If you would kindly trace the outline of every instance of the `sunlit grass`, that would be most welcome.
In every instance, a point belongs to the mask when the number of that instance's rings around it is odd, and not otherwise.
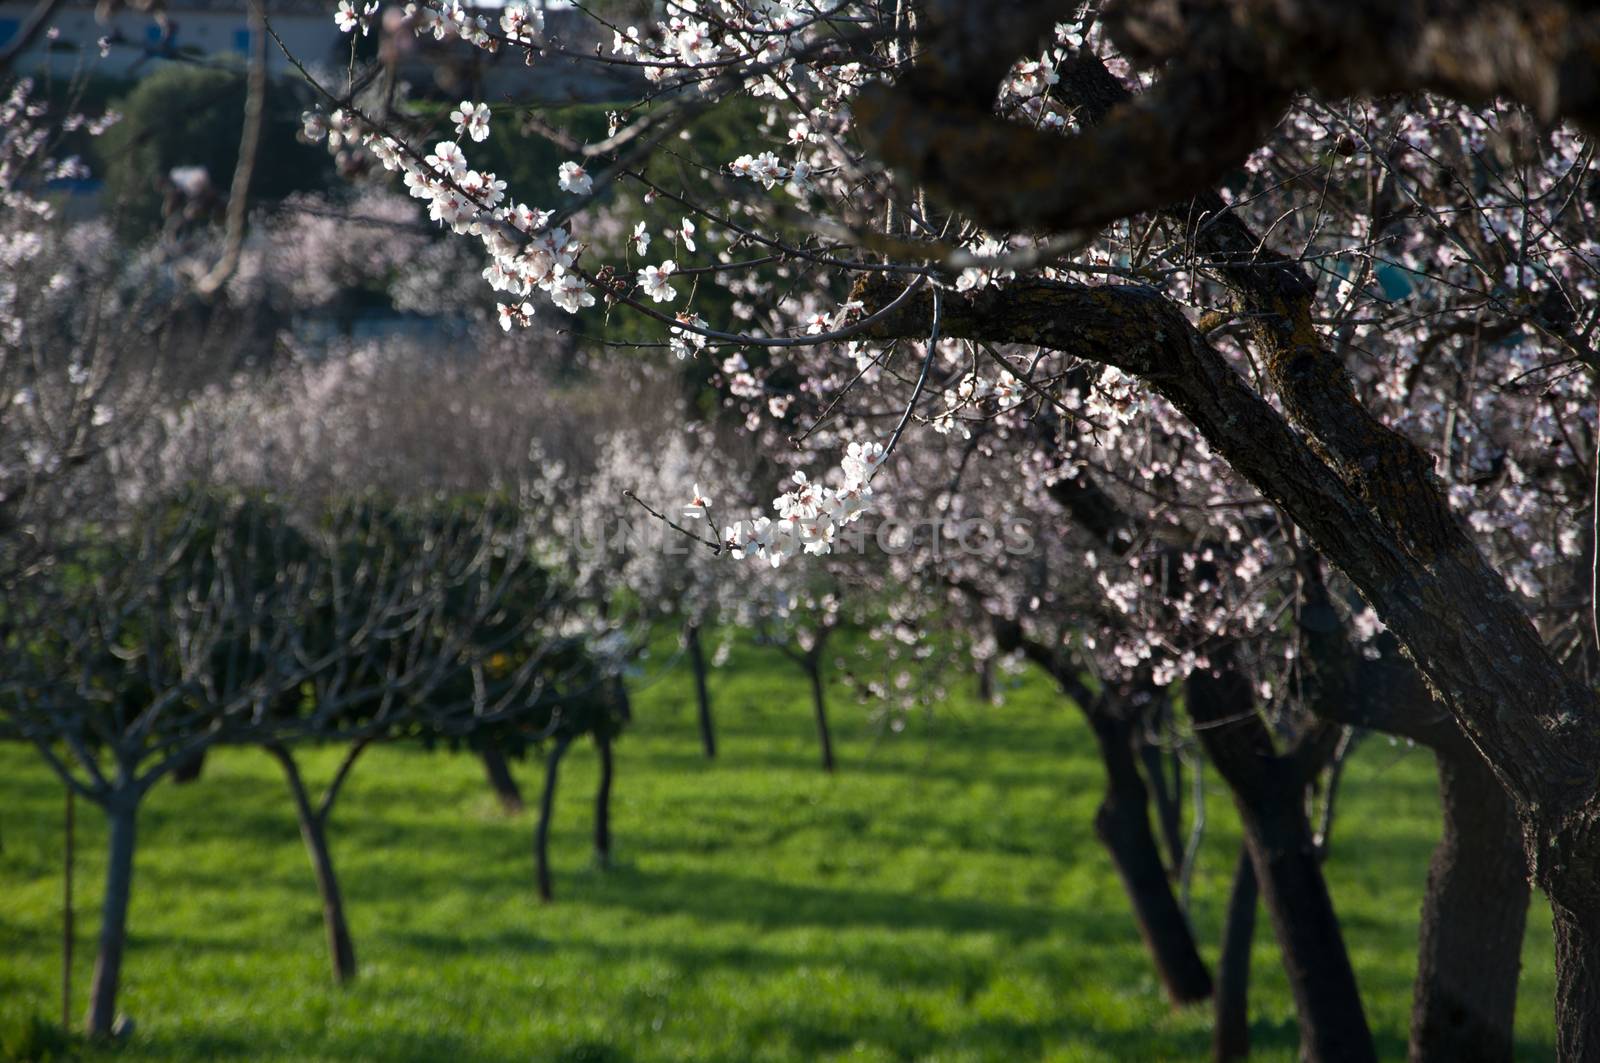
[[[841,691],[833,708],[841,771],[832,779],[818,771],[805,679],[777,656],[743,648],[712,678],[722,755],[708,764],[699,752],[686,669],[671,670],[634,697],[637,724],[618,746],[614,868],[600,872],[590,858],[593,751],[579,746],[565,764],[553,844],[557,903],[538,905],[532,886],[531,817],[504,818],[472,759],[395,746],[369,752],[341,800],[332,835],[362,969],[358,982],[341,990],[329,984],[318,904],[282,781],[268,757],[245,749],[212,757],[199,784],[158,787],[143,810],[121,1007],[138,1021],[118,1059],[443,1060],[1137,1060],[1206,1058],[1210,1026],[1204,1010],[1172,1013],[1163,1002],[1114,875],[1091,830],[1102,778],[1085,725],[1045,682],[1031,679],[996,709],[956,696],[936,717],[881,736]],[[1372,738],[1348,771],[1328,872],[1384,1058],[1403,1058],[1419,904],[1438,815],[1430,757]],[[0,1024],[59,1011],[62,789],[29,749],[0,746]],[[1208,960],[1214,960],[1238,832],[1225,789],[1210,775],[1209,826],[1192,907]],[[1258,1059],[1294,1060],[1297,1040],[1291,1004],[1265,918],[1260,919],[1251,1006]],[[1552,1058],[1551,949],[1547,908],[1537,900],[1525,953],[1517,1058]],[[76,1015],[81,1015],[91,964],[105,825],[82,803]],[[307,752],[307,774],[325,780],[338,753]],[[541,775],[532,762],[516,769],[531,800]]]

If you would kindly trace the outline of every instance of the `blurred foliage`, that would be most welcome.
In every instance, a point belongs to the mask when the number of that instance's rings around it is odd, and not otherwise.
[[[0,1018],[0,1063],[59,1063],[78,1058],[74,1038],[62,1029],[60,1025],[47,1019],[37,1012],[24,1012]]]
[[[95,170],[104,176],[106,201],[124,238],[137,240],[162,225],[164,192],[172,168],[203,165],[219,198],[225,200],[236,162],[246,95],[244,72],[174,62],[139,81],[126,98],[115,104],[124,116],[95,145]],[[280,79],[269,84],[265,125],[250,188],[253,201],[273,201],[295,191],[320,189],[329,183],[334,170],[323,147],[304,143],[298,137],[304,101],[295,85]]]

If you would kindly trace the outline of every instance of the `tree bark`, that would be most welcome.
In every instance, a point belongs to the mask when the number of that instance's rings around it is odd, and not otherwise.
[[[109,822],[108,860],[97,956],[90,991],[90,1003],[85,1022],[85,1032],[91,1037],[106,1037],[111,1034],[116,1012],[116,1001],[125,946],[127,917],[131,887],[136,836],[137,795],[120,792],[111,795],[104,804]]]
[[[537,889],[541,901],[550,902],[553,898],[548,858],[548,843],[558,779],[560,762],[572,742],[571,736],[563,735],[556,738],[547,759],[545,776],[535,837],[535,856]]]
[[[1258,892],[1254,868],[1248,846],[1241,846],[1230,895],[1217,971],[1213,1037],[1213,1059],[1219,1063],[1247,1058],[1250,1050],[1248,999],[1252,950],[1257,916]]]
[[[806,670],[810,680],[814,712],[821,753],[821,761],[824,772],[833,773],[835,769],[835,761],[826,709],[825,692],[820,662],[808,663]]]
[[[500,749],[491,744],[482,749],[481,758],[488,781],[504,812],[510,815],[520,814],[525,807],[521,790],[512,774],[507,761]]]
[[[1302,1040],[1302,1054],[1309,1063],[1375,1063],[1377,1057],[1342,933],[1322,872],[1304,806],[1304,776],[1299,766],[1276,752],[1267,729],[1254,712],[1248,681],[1222,662],[1223,652],[1211,653],[1218,674],[1199,668],[1188,680],[1188,706],[1204,747],[1233,792],[1257,881],[1277,938],[1296,1005]]]
[[[610,737],[601,731],[595,737],[599,759],[599,776],[595,804],[595,848],[596,860],[601,868],[609,867],[611,858],[610,800],[614,771],[613,751]]]
[[[1200,958],[1191,927],[1176,899],[1150,823],[1148,792],[1134,757],[1137,725],[1101,705],[1088,714],[1107,774],[1106,791],[1095,817],[1096,835],[1109,854],[1131,902],[1138,927],[1170,1002],[1176,1007],[1210,998],[1213,989],[1210,973]]]
[[[341,892],[326,836],[326,816],[312,808],[304,783],[292,754],[287,748],[270,744],[266,749],[282,766],[295,806],[299,828],[313,871],[323,911],[323,921],[328,944],[332,976],[336,983],[345,984],[356,976],[358,968],[352,937],[348,926]]]
[[[1600,925],[1595,921],[1552,900],[1558,978],[1556,995],[1557,1057],[1563,1063],[1588,1063],[1600,1059]]]
[[[686,627],[685,642],[690,659],[696,687],[698,723],[704,754],[709,760],[716,757],[716,743],[708,689],[707,675],[708,671],[698,625],[691,624]]]
[[[1411,1063],[1504,1063],[1514,1056],[1513,1029],[1519,968],[1529,894],[1526,859],[1514,810],[1487,766],[1469,752],[1464,756],[1438,758],[1444,819],[1443,834],[1432,858],[1421,920],[1419,956],[1409,1052]]]

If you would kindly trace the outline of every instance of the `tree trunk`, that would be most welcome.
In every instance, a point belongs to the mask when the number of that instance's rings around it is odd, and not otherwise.
[[[1147,788],[1139,772],[1134,753],[1136,725],[1101,706],[1088,713],[1107,774],[1107,789],[1095,817],[1095,833],[1109,854],[1128,895],[1141,934],[1171,1003],[1176,1006],[1207,999],[1212,993],[1211,977],[1197,949],[1191,926],[1176,899],[1151,826]]]
[[[501,750],[493,745],[488,745],[481,751],[481,758],[489,784],[497,797],[504,812],[510,815],[520,814],[526,807],[519,787]]]
[[[1512,805],[1486,765],[1469,750],[1465,755],[1438,759],[1444,820],[1442,836],[1432,858],[1422,914],[1409,1058],[1414,1063],[1505,1063],[1514,1057],[1513,1026],[1520,961],[1530,889],[1520,831]]]
[[[806,668],[811,684],[814,712],[821,752],[821,762],[824,771],[831,773],[835,771],[835,762],[826,708],[824,687],[820,663],[812,663]]]
[[[1304,806],[1304,779],[1300,767],[1278,753],[1264,724],[1256,714],[1248,682],[1225,663],[1225,650],[1218,648],[1211,656],[1218,675],[1205,668],[1192,673],[1188,682],[1188,707],[1204,746],[1234,795],[1259,887],[1277,939],[1296,1004],[1302,1039],[1302,1053],[1307,1063],[1375,1063],[1377,1056],[1342,933],[1322,872]]]
[[[709,759],[716,757],[716,743],[707,682],[707,666],[697,624],[691,624],[686,627],[685,641],[691,664],[696,687],[698,723],[704,754]]]
[[[126,937],[126,926],[133,870],[138,796],[123,792],[112,794],[105,805],[109,823],[108,861],[97,956],[90,991],[90,1003],[85,1023],[86,1033],[92,1037],[105,1037],[111,1034],[116,1012],[116,1001]]]
[[[180,786],[198,781],[201,777],[205,762],[206,754],[204,750],[200,750],[184,760],[175,767],[172,772],[173,783]]]
[[[76,793],[69,785],[65,790],[65,806],[63,868],[63,920],[61,990],[62,1024],[64,1032],[71,1029],[72,971],[75,942],[74,878],[76,845]]]
[[[996,703],[995,671],[995,662],[993,657],[985,657],[977,664],[977,696],[981,704],[991,705]]]
[[[550,902],[553,897],[548,859],[548,847],[549,831],[551,825],[560,763],[572,741],[571,736],[563,735],[556,739],[547,758],[546,771],[535,838],[535,854],[537,889],[541,901]]]
[[[1167,859],[1170,876],[1176,877],[1182,869],[1185,856],[1186,842],[1182,828],[1181,791],[1176,788],[1180,778],[1176,770],[1170,780],[1167,774],[1165,752],[1158,743],[1149,741],[1142,728],[1136,728],[1132,736],[1140,758],[1153,800],[1155,817],[1168,853]],[[1177,754],[1172,753],[1174,764],[1180,763]]]
[[[610,738],[602,732],[596,735],[595,739],[599,756],[599,777],[595,802],[595,854],[598,865],[603,868],[610,866],[611,857],[610,800],[614,771],[613,751]]]
[[[1219,1063],[1248,1058],[1250,1047],[1248,1000],[1252,950],[1257,916],[1258,892],[1254,869],[1248,847],[1242,845],[1230,895],[1218,965],[1213,1038],[1213,1059]]]
[[[344,984],[357,975],[357,961],[346,917],[340,888],[327,842],[325,817],[311,807],[304,783],[292,754],[287,748],[275,745],[266,747],[283,768],[295,806],[299,827],[313,871],[322,905],[324,926],[328,943],[332,975],[336,983]]]
[[[1552,900],[1557,976],[1556,1007],[1557,1037],[1557,1058],[1563,1063],[1590,1063],[1600,1059],[1600,921],[1582,915]]]

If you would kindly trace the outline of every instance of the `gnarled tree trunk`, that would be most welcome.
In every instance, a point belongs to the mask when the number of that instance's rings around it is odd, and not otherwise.
[[[1106,791],[1095,817],[1095,833],[1110,856],[1130,900],[1138,927],[1170,1001],[1176,1006],[1210,998],[1213,988],[1210,974],[1199,954],[1190,925],[1177,901],[1150,822],[1148,791],[1133,754],[1138,725],[1108,708],[1103,701],[1087,713],[1107,774]]]
[[[1248,682],[1225,664],[1225,653],[1211,654],[1219,673],[1199,668],[1188,680],[1188,707],[1203,744],[1233,793],[1258,884],[1282,953],[1301,1028],[1303,1057],[1311,1063],[1376,1063],[1376,1053],[1341,930],[1326,884],[1304,807],[1303,771],[1291,760],[1278,754],[1262,721],[1254,713]]]
[[[1095,818],[1096,834],[1110,856],[1129,899],[1137,926],[1171,1004],[1179,1006],[1208,998],[1212,991],[1211,976],[1200,956],[1191,926],[1177,898],[1150,824],[1149,792],[1139,771],[1134,747],[1141,737],[1141,711],[1131,697],[1108,690],[1097,695],[1089,690],[1071,659],[1025,635],[1014,621],[995,618],[995,632],[1002,651],[1020,650],[1055,679],[1062,692],[1079,708],[1092,728],[1106,773],[1106,792]]]
[[[1444,819],[1442,836],[1432,858],[1421,921],[1419,959],[1409,1052],[1411,1063],[1506,1063],[1514,1058],[1513,1030],[1521,952],[1530,890],[1525,856],[1514,810],[1488,767],[1469,750],[1463,755],[1438,757]]]

